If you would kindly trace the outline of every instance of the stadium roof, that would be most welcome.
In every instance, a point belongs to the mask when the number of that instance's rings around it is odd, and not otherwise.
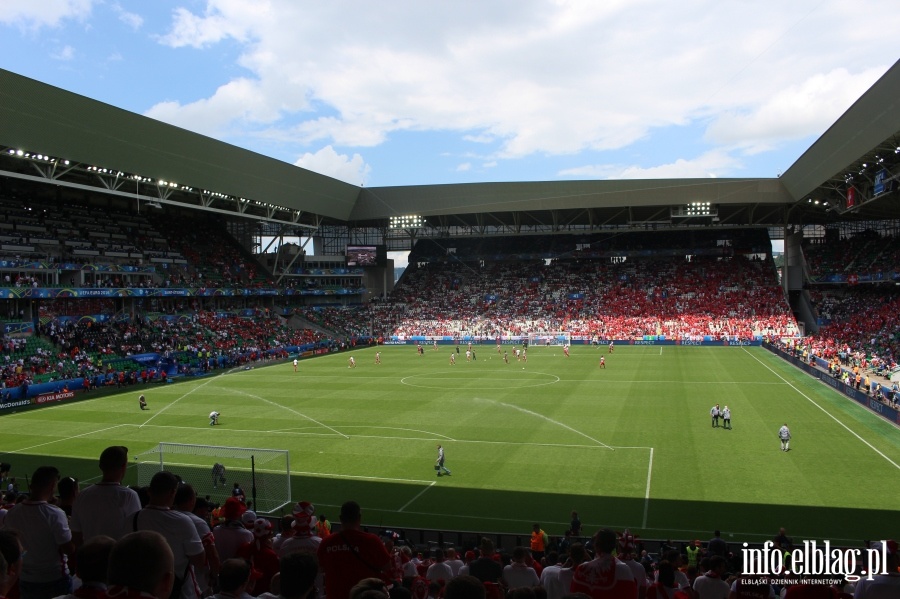
[[[825,223],[851,219],[867,220],[900,218],[900,194],[892,188],[872,199],[876,173],[884,167],[889,177],[900,172],[900,64],[899,60],[779,178],[551,181],[378,187],[362,188],[0,69],[0,177],[5,178],[7,192],[27,185],[28,193],[66,200],[100,192],[126,198],[191,207],[305,227],[333,224],[386,228],[389,217],[414,213],[428,218],[429,226],[502,227],[514,232],[523,225],[538,225],[560,230],[573,225],[601,228],[606,226],[717,222],[727,226]],[[685,216],[683,206],[694,202],[714,205],[714,216],[703,218]],[[852,183],[861,203],[851,211],[843,208],[847,189]]]

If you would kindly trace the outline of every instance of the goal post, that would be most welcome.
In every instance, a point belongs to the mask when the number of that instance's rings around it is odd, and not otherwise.
[[[248,499],[253,501],[252,509],[260,514],[272,514],[291,502],[291,489],[289,451],[283,450],[172,443],[158,443],[155,448],[135,456],[138,485],[147,487],[155,473],[167,470],[180,477],[183,481],[192,485],[199,497],[209,496],[214,503],[222,504],[231,494],[236,482],[241,488]]]
[[[571,345],[571,333],[567,331],[553,331],[549,332],[529,333],[528,338],[529,346],[556,346]]]

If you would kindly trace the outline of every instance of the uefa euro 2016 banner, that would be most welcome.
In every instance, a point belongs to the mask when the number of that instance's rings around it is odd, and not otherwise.
[[[234,288],[59,288],[34,287],[2,287],[0,291],[0,298],[11,299],[101,298],[142,297],[223,297],[246,296],[313,296],[336,295],[360,295],[366,292],[365,288],[312,289]]]

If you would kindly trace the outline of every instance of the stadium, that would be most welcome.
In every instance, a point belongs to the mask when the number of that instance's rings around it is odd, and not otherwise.
[[[896,533],[900,461],[898,373],[900,286],[900,66],[898,62],[778,178],[522,182],[382,187],[355,186],[0,70],[0,312],[4,317],[3,460],[21,483],[38,466],[52,464],[84,485],[99,481],[95,460],[107,446],[125,445],[132,458],[125,482],[144,486],[162,466],[180,475],[214,503],[224,503],[238,483],[261,513],[276,519],[304,500],[335,522],[342,503],[357,500],[369,529],[419,547],[449,543],[471,550],[485,534],[506,550],[527,543],[533,522],[559,540],[577,510],[586,529],[628,529],[656,553],[664,540],[682,547],[719,529],[732,547],[769,540],[785,527],[795,540],[826,539],[849,548]],[[388,252],[410,251],[409,265],[396,283]],[[732,428],[710,421],[710,407],[721,404],[735,413]],[[780,426],[791,426],[790,451],[778,451]],[[435,463],[438,445],[446,452],[446,474]],[[784,240],[784,254],[775,257],[771,240]]]

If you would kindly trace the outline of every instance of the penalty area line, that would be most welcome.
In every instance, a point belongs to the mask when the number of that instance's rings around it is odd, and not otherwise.
[[[432,482],[416,495],[412,499],[396,511],[402,512],[432,487],[436,484],[436,481],[430,481]]]
[[[642,528],[646,528],[647,524],[649,507],[652,471],[654,451],[654,447],[650,447],[649,466],[648,464],[647,482],[645,494],[644,509],[643,515]]]

